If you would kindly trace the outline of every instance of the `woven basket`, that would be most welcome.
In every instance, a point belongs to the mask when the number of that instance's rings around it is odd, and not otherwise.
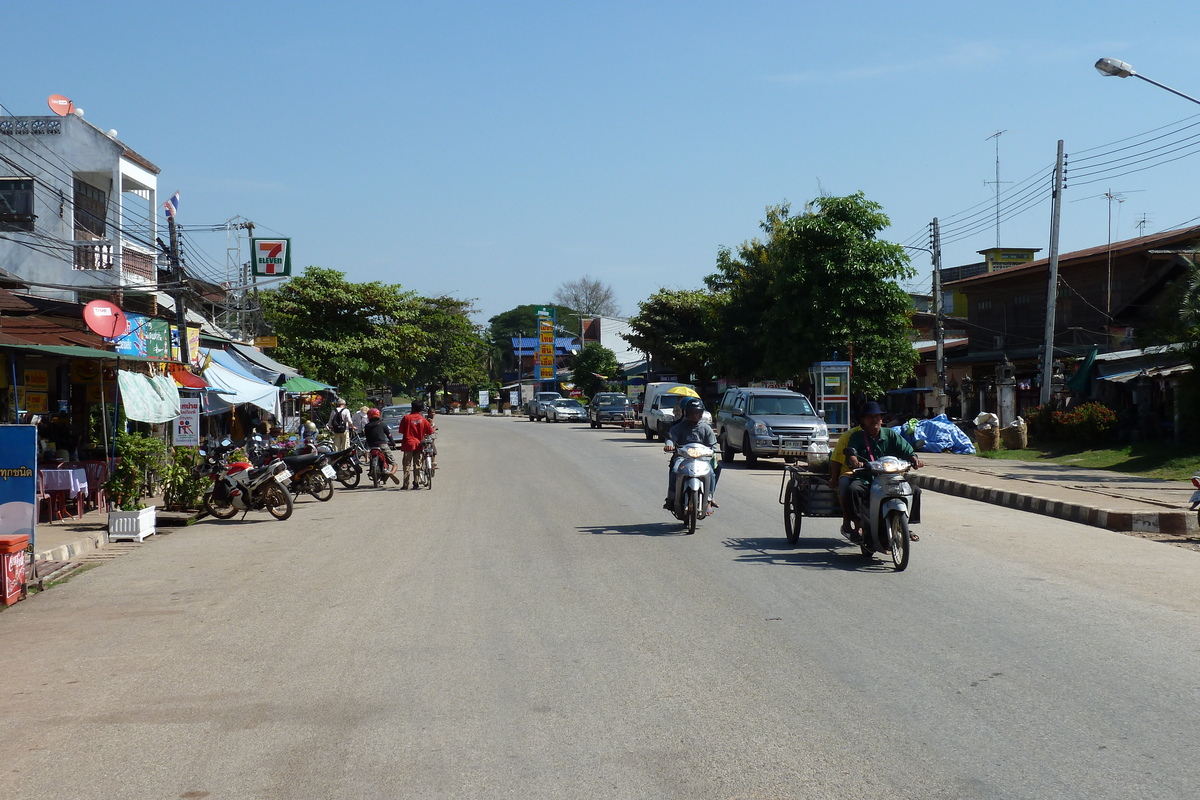
[[[980,451],[994,451],[999,449],[1000,433],[999,428],[991,428],[986,430],[976,430],[975,435],[976,448]]]

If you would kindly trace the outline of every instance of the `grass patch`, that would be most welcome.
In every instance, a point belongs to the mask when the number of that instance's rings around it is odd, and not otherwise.
[[[1145,477],[1172,480],[1187,480],[1200,469],[1200,449],[1193,446],[1181,447],[1157,443],[1143,443],[1110,448],[1088,449],[1073,445],[1051,443],[1020,450],[999,450],[978,453],[981,457],[1014,460],[1049,462],[1086,468],[1108,470]]]

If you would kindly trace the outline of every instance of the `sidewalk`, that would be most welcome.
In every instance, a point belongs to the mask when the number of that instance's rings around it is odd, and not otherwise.
[[[1193,537],[1198,533],[1196,514],[1187,510],[1193,487],[1189,482],[1156,480],[1100,470],[1085,469],[1055,464],[983,458],[971,455],[921,453],[926,466],[918,474],[921,487],[929,490],[1044,515],[1056,517],[1115,531]]]
[[[95,550],[103,548],[109,544],[107,533],[108,519],[106,510],[90,510],[79,518],[71,516],[51,522],[38,522],[35,543],[35,559],[41,565],[51,566],[80,559]],[[146,505],[154,505],[158,508],[156,528],[160,531],[188,525],[196,518],[196,513],[169,512],[161,510],[163,506],[162,498],[145,498]]]

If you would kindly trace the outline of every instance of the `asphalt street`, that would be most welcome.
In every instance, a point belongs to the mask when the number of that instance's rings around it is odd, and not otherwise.
[[[159,538],[0,614],[0,663],[6,700],[0,707],[0,798],[744,798],[1188,798],[1200,783],[1200,768],[1189,744],[1200,739],[1200,553],[1046,517],[929,493],[910,568],[898,574],[881,558],[869,563],[836,533],[837,519],[806,519],[798,548],[783,539],[779,465],[735,463],[720,479],[720,510],[691,537],[662,508],[666,455],[635,432],[501,418],[439,417],[441,465],[433,491],[340,490],[328,504],[304,499],[286,523],[255,513],[243,521],[209,521]]]

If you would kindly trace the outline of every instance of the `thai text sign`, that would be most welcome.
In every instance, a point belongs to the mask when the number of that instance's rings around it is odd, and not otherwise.
[[[556,376],[555,351],[554,345],[555,323],[554,311],[553,307],[538,309],[538,317],[539,349],[535,358],[537,376],[539,380],[554,380]]]
[[[181,414],[174,421],[173,442],[174,446],[187,446],[198,447],[200,443],[199,431],[200,423],[200,398],[184,398],[180,397],[180,404]]]
[[[31,425],[2,425],[0,429],[0,535],[27,535],[33,538],[35,531],[37,504],[37,428]]]

